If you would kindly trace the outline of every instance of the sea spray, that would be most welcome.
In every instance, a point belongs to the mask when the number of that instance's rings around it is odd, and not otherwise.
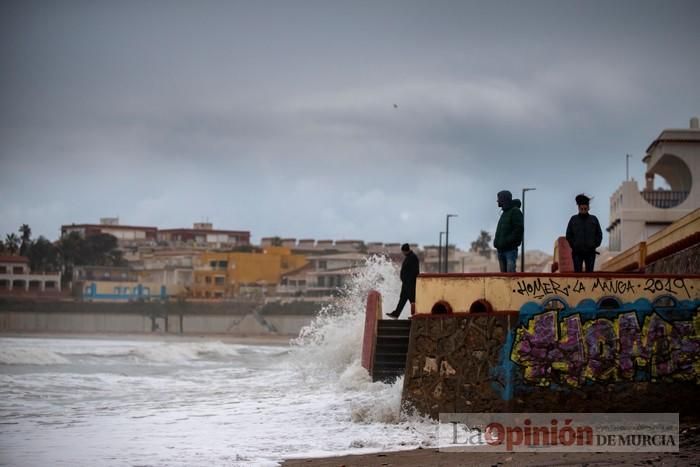
[[[312,323],[301,330],[298,338],[293,341],[293,359],[306,377],[315,375],[323,377],[342,374],[347,368],[360,360],[364,328],[366,299],[369,291],[374,289],[381,293],[384,308],[393,307],[398,298],[400,285],[396,266],[385,257],[375,255],[366,259],[365,265],[353,274],[350,281],[340,290],[337,298],[323,307]]]
[[[301,331],[299,337],[293,341],[291,360],[307,384],[333,384],[341,397],[352,392],[352,405],[350,415],[353,422],[367,424],[375,423],[406,424],[406,430],[432,431],[433,423],[409,410],[401,410],[402,376],[390,384],[372,381],[366,369],[360,365],[365,319],[365,308],[367,295],[370,290],[380,291],[384,311],[394,309],[401,287],[397,267],[384,256],[371,256],[366,261],[365,265],[356,272],[346,286],[340,290],[338,298],[323,308],[315,320]],[[424,445],[430,445],[431,434],[425,434]]]

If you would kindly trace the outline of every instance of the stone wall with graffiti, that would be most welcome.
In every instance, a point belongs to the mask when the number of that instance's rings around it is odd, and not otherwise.
[[[434,319],[414,318],[411,324],[411,333],[404,384],[403,399],[422,413],[437,418],[440,412],[482,412],[507,411],[508,402],[497,395],[492,388],[494,381],[494,369],[500,365],[502,351],[513,326],[517,323],[517,315],[499,314],[466,316],[447,316]]]
[[[435,416],[440,412],[470,412],[494,410],[531,411],[674,411],[697,413],[700,409],[700,278],[672,276],[541,276],[485,277],[482,297],[498,305],[520,303],[515,310],[501,311],[496,307],[490,313],[416,314],[413,320],[403,397],[425,413]],[[510,297],[496,297],[488,291],[499,290]],[[469,296],[464,302],[479,298]]]

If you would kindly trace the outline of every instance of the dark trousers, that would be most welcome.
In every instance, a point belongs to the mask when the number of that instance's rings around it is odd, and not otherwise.
[[[402,284],[402,286],[399,301],[396,308],[392,313],[399,316],[401,312],[405,306],[408,301],[411,303],[415,303],[415,285],[412,287],[405,285],[407,284]]]
[[[575,272],[583,272],[583,267],[585,263],[585,272],[594,272],[594,267],[596,254],[595,252],[587,253],[581,253],[573,252],[572,255],[573,263]]]

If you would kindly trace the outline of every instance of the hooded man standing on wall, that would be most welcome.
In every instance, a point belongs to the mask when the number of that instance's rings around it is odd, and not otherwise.
[[[520,209],[521,204],[520,200],[513,200],[511,192],[506,190],[498,192],[497,196],[498,206],[502,208],[502,213],[497,226],[494,241],[494,246],[496,249],[501,272],[516,272],[516,264],[518,253],[518,248],[522,243],[524,227],[523,215]]]
[[[583,194],[578,194],[575,199],[578,206],[579,213],[571,217],[567,227],[566,238],[572,250],[572,256],[575,272],[583,272],[583,266],[585,262],[585,272],[593,272],[597,247],[602,243],[602,230],[596,216],[589,214],[590,202],[590,198]]]
[[[409,244],[403,244],[401,248],[404,258],[400,273],[400,277],[402,284],[399,301],[395,310],[386,315],[396,320],[401,313],[407,301],[414,305],[415,301],[417,276],[419,275],[419,260],[416,254],[410,248]]]

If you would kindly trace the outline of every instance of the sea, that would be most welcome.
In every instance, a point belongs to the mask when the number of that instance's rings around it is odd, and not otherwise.
[[[287,343],[252,345],[221,337],[153,336],[54,336],[0,337],[0,466],[275,466],[287,459],[402,450],[436,446],[437,425],[401,406],[402,378],[390,384],[374,382],[360,365],[366,293],[371,289],[380,290],[387,308],[395,306],[400,287],[396,266],[381,257],[371,257],[332,303],[322,308],[312,323]]]

